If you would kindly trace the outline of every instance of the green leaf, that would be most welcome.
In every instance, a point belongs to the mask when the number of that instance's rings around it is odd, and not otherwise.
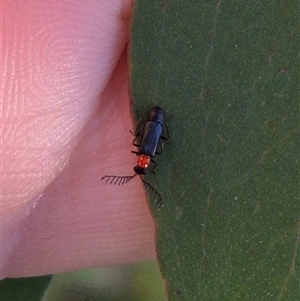
[[[0,301],[40,301],[43,297],[46,290],[51,280],[51,276],[44,276],[40,277],[27,278],[11,279],[5,279],[0,282]]]
[[[51,284],[48,289],[43,301],[84,301],[82,300],[91,301],[161,301],[165,300],[165,297],[157,263],[156,261],[150,261],[148,262],[119,266],[115,266],[96,268],[85,270],[54,275]]]
[[[166,112],[168,119],[170,139],[165,145],[163,154],[156,157],[157,165],[155,173],[144,178],[160,192],[165,206],[159,211],[151,204],[152,211],[157,223],[157,248],[161,271],[166,283],[169,300],[250,300],[300,300],[299,277],[299,239],[300,235],[299,164],[299,14],[298,1],[229,1],[209,2],[200,0],[180,1],[155,1],[137,0],[135,4],[132,29],[131,54],[131,92],[135,107],[142,116],[155,105],[161,106]]]

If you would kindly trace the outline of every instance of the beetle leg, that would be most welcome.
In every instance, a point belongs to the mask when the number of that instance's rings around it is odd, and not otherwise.
[[[156,154],[160,155],[160,153],[161,155],[163,150],[164,144],[162,141],[160,144],[160,150],[157,149],[155,153]]]
[[[153,162],[154,166],[152,169],[153,173],[155,173],[156,166],[157,164],[155,160],[151,158],[150,160],[152,164]]]
[[[166,136],[161,135],[161,137],[160,138],[164,140],[168,140],[169,138],[169,132],[168,125],[166,122],[164,125],[165,129],[164,129],[166,132]]]
[[[141,145],[137,143],[135,143],[135,142],[138,137],[139,136],[136,136],[132,143],[134,146],[138,147]]]

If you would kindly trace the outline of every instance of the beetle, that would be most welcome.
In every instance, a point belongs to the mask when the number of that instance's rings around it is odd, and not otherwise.
[[[164,130],[164,115],[163,111],[160,107],[156,106],[150,112],[147,119],[142,128],[141,131],[135,134],[135,138],[133,141],[133,145],[139,148],[137,152],[131,151],[138,156],[137,165],[133,169],[137,174],[141,175],[145,175],[149,166],[151,162],[154,163],[154,168],[156,167],[156,163],[153,158],[154,158],[155,154],[161,154],[162,150],[162,143],[161,146],[161,150],[157,152],[157,148],[161,140],[166,140],[169,138],[162,135]],[[140,143],[135,143],[139,136],[140,138]],[[168,135],[168,128],[166,125],[167,135]]]
[[[106,179],[106,182],[110,180],[110,184],[116,184],[121,185],[125,184],[137,175],[139,175],[145,188],[151,193],[155,193],[155,198],[159,199],[155,202],[160,207],[163,205],[159,193],[148,183],[142,178],[146,174],[151,163],[155,164],[154,165],[153,169],[157,168],[154,158],[156,154],[161,154],[163,146],[162,140],[167,140],[169,136],[168,127],[164,120],[164,113],[161,107],[155,106],[149,113],[145,122],[142,127],[140,131],[136,131],[133,135],[135,136],[133,143],[134,146],[138,147],[138,151],[131,151],[138,156],[136,167],[135,165],[133,169],[135,174],[131,176],[119,176],[107,175],[101,178],[101,180]],[[167,137],[163,136],[164,131],[166,131]],[[157,149],[160,145],[160,150]]]

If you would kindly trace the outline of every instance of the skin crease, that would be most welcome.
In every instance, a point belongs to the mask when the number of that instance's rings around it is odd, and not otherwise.
[[[34,276],[109,265],[131,263],[155,258],[154,225],[147,204],[141,182],[137,177],[124,186],[110,185],[100,180],[104,174],[131,175],[137,158],[129,152],[134,149],[129,131],[133,129],[128,92],[129,73],[127,59],[127,50],[130,28],[131,1],[45,1],[38,0],[29,2],[15,1],[3,2],[2,43],[1,136],[1,278]]]

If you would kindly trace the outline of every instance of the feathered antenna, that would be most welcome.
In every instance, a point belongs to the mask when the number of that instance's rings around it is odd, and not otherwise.
[[[121,176],[107,175],[102,177],[101,180],[107,180],[105,181],[110,183],[108,184],[119,185],[123,185],[127,183],[138,174],[135,174],[131,176]],[[152,197],[153,194],[155,201],[155,205],[157,205],[159,211],[163,205],[162,199],[159,193],[148,183],[141,177],[140,177],[144,187],[149,193]]]
[[[162,199],[159,193],[148,183],[141,177],[142,182],[145,189],[148,191],[150,195],[154,195],[155,201],[155,205],[159,206],[158,207],[158,210],[162,208],[160,207],[163,207]]]
[[[101,180],[105,180],[106,178],[106,182],[109,182],[109,184],[118,185],[123,185],[129,182],[132,178],[136,176],[136,174],[132,175],[134,176],[121,176],[107,175],[102,177]]]

